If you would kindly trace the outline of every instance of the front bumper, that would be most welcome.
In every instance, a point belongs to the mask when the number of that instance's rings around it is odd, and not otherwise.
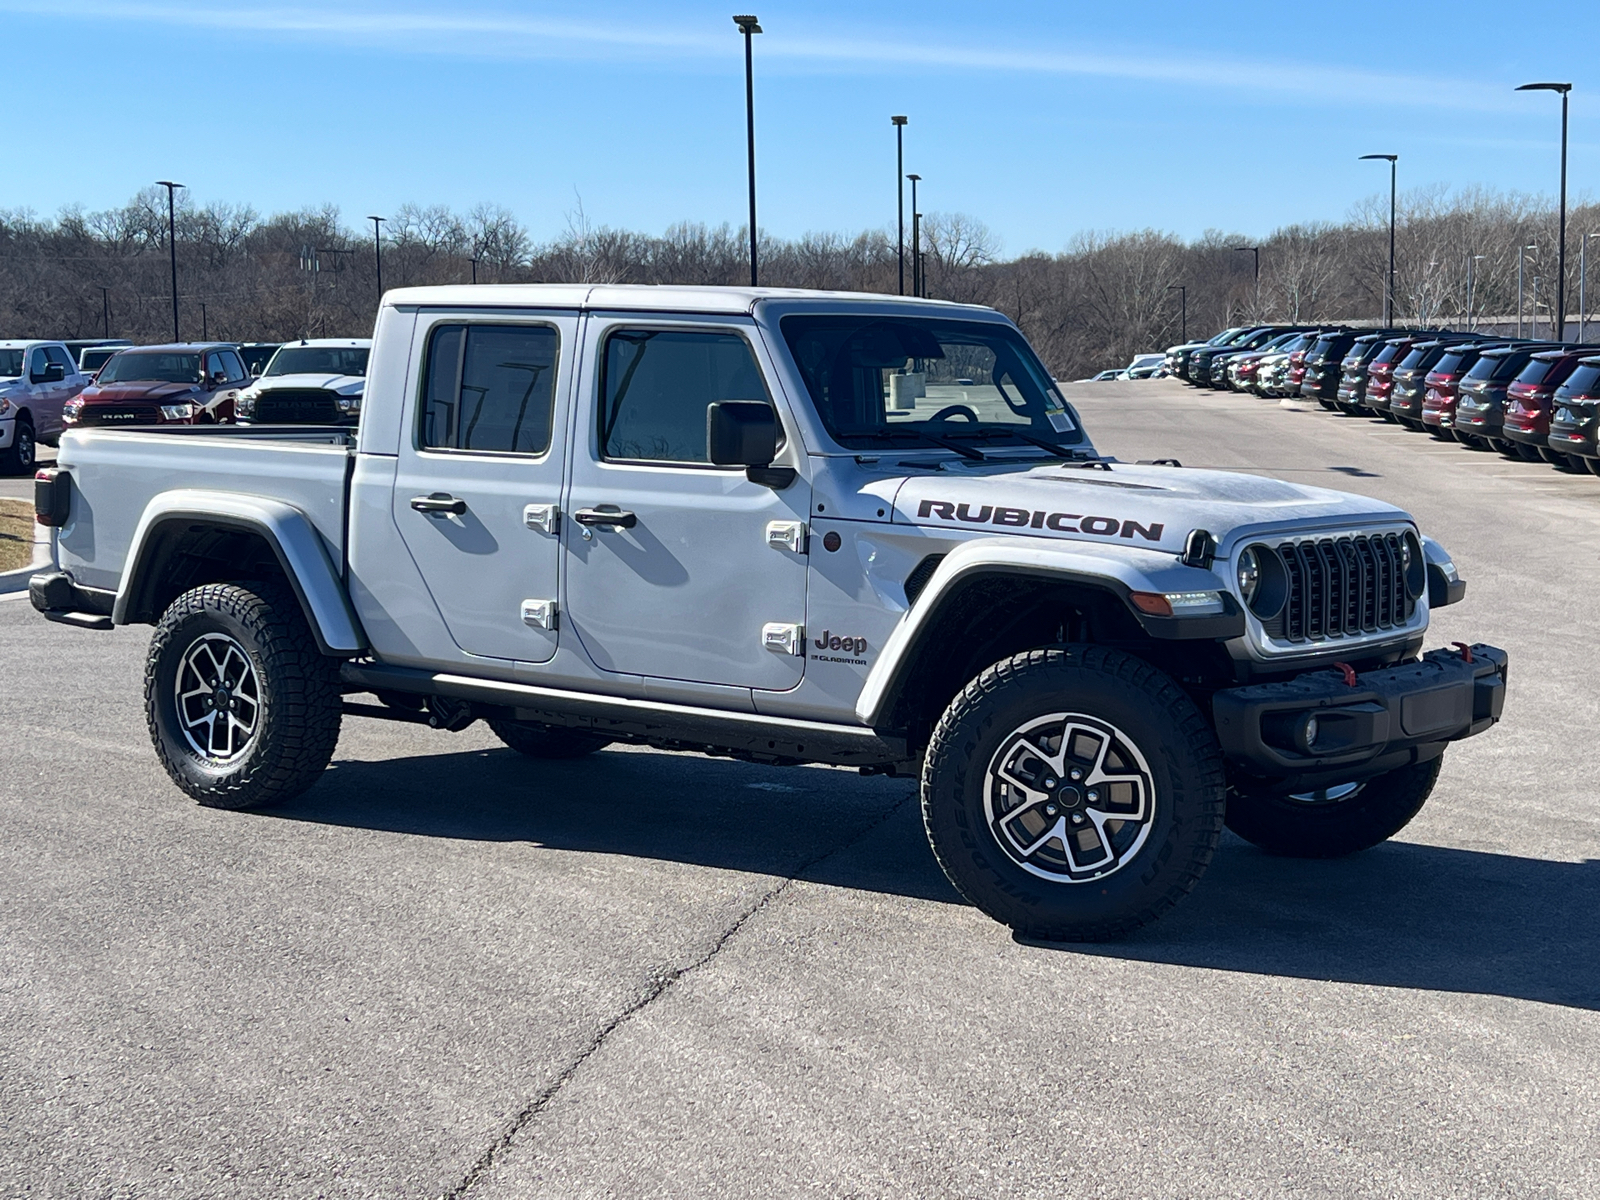
[[[1256,777],[1287,780],[1293,786],[1353,782],[1438,756],[1447,743],[1481,733],[1499,720],[1504,704],[1507,667],[1506,651],[1477,643],[1466,654],[1450,648],[1428,652],[1420,661],[1357,675],[1352,686],[1341,669],[1308,672],[1288,681],[1221,690],[1213,696],[1212,707],[1218,737],[1229,765]],[[1307,739],[1307,719],[1315,716],[1315,736]]]

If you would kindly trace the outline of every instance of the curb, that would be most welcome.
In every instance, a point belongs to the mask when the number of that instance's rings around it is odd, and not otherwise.
[[[52,561],[50,536],[46,527],[35,524],[35,540],[33,544],[33,557],[30,565],[0,574],[0,595],[6,595],[26,590],[31,576],[38,571],[51,565]]]

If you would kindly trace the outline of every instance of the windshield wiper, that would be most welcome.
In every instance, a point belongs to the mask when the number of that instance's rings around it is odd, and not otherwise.
[[[1042,449],[1059,458],[1070,461],[1075,460],[1088,460],[1088,456],[1018,429],[1006,428],[986,428],[969,433],[963,432],[953,436],[982,437],[1009,436]]]
[[[975,448],[962,445],[953,441],[917,430],[916,429],[881,429],[848,433],[844,436],[851,438],[861,437],[881,440],[904,437],[913,438],[926,444],[948,449],[969,460],[976,461],[987,461],[987,456]]]

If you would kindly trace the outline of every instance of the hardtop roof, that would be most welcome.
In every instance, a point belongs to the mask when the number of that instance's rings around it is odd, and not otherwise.
[[[652,312],[683,312],[730,315],[752,315],[758,305],[775,304],[789,310],[811,308],[830,311],[892,307],[903,312],[911,311],[1006,319],[994,310],[984,306],[887,294],[807,289],[710,286],[587,284],[465,284],[391,289],[384,295],[384,306],[449,307],[544,308]]]

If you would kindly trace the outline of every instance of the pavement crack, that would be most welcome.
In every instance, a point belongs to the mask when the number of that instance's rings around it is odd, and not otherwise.
[[[674,987],[678,982],[713,961],[750,920],[774,902],[788,887],[827,859],[858,846],[900,812],[917,794],[912,790],[852,836],[801,863],[747,907],[718,936],[705,952],[686,964],[669,968],[656,976],[649,986],[626,1007],[604,1024],[568,1063],[560,1074],[518,1111],[456,1184],[441,1195],[440,1200],[459,1200],[487,1176],[498,1160],[609,1039],[612,1035]]]

